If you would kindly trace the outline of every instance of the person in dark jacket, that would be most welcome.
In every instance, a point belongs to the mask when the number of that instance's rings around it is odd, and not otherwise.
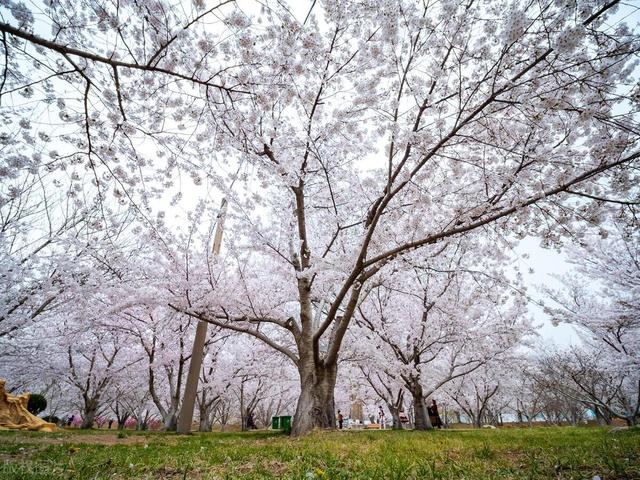
[[[246,421],[247,425],[247,428],[251,430],[256,429],[257,429],[254,418],[253,413],[249,413]]]
[[[431,405],[427,408],[429,417],[432,425],[435,428],[442,428],[442,422],[439,415],[437,404],[435,399],[433,399]]]

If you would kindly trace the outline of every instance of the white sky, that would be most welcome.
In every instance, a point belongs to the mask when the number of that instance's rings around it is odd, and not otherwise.
[[[525,284],[528,288],[529,295],[535,300],[541,300],[545,297],[539,292],[539,287],[543,285],[553,288],[561,288],[561,283],[551,275],[561,275],[570,271],[572,266],[567,263],[564,253],[540,247],[538,238],[528,237],[521,241],[516,251],[520,257],[519,261]],[[574,328],[568,325],[553,326],[548,315],[543,312],[542,308],[530,301],[529,310],[536,324],[541,323],[542,325],[538,332],[545,343],[553,343],[562,346],[579,343],[580,340]],[[523,259],[522,254],[529,253],[529,258]]]

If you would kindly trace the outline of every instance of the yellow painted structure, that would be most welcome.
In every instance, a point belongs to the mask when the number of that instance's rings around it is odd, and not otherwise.
[[[28,392],[18,396],[7,395],[5,388],[6,381],[0,378],[0,430],[25,430],[51,432],[58,430],[56,425],[45,421],[29,412],[27,406],[30,395]]]

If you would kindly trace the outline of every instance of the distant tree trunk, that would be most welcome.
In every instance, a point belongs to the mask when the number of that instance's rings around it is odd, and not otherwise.
[[[527,414],[526,417],[526,419],[528,427],[533,427],[533,419],[531,415]]]
[[[112,404],[111,408],[112,412],[116,415],[117,430],[123,430],[125,426],[126,421],[131,416],[127,408],[122,409],[122,404],[117,400],[114,407]]]
[[[165,407],[156,389],[156,374],[153,368],[156,353],[157,339],[154,335],[150,347],[143,343],[148,359],[148,388],[153,402],[156,406],[162,418],[165,430],[170,431],[176,431],[177,427],[182,387],[182,383],[185,366],[188,359],[184,354],[184,340],[182,336],[179,339],[179,350],[180,354],[177,371],[174,372],[173,368],[165,367],[165,371],[169,385],[169,391],[170,395],[168,407]],[[179,332],[182,333],[182,326]]]
[[[397,430],[402,430],[403,428],[402,423],[400,419],[400,413],[399,409],[391,409],[392,423],[392,429]]]
[[[242,426],[241,430],[244,431],[248,431],[252,428],[251,427],[249,420],[251,416],[252,412],[250,411],[249,407],[245,407],[247,408],[242,409]],[[255,418],[254,421],[255,423]]]
[[[219,421],[221,427],[221,431],[225,431],[230,416],[231,402],[223,399],[219,401],[216,410],[216,414],[213,418],[215,423],[216,420]]]
[[[214,407],[213,403],[206,402],[203,404],[199,402],[199,432],[211,432],[213,425],[213,413]]]
[[[482,411],[469,411],[470,416],[472,421],[472,425],[476,428],[481,428],[482,426],[482,419],[483,415]]]
[[[210,432],[212,431],[213,423],[210,418],[211,417],[205,416],[201,416],[199,422],[199,431],[202,432]]]
[[[167,412],[165,417],[163,419],[164,426],[166,431],[177,431],[178,410],[172,406]]]
[[[573,408],[571,411],[570,416],[570,421],[572,426],[577,426],[579,422],[579,413],[577,409]]]
[[[99,402],[98,398],[94,397],[90,398],[85,397],[84,402],[84,411],[82,416],[82,420],[81,429],[89,429],[93,428],[93,426],[97,412]]]
[[[151,416],[149,410],[145,409],[140,411],[136,413],[134,417],[136,421],[136,430],[143,431],[148,430],[149,422]]]
[[[212,398],[208,398],[207,390],[203,389],[199,396],[198,395],[197,400],[199,415],[199,432],[209,432],[212,430],[214,419],[214,413],[220,400],[220,395],[217,395]]]
[[[392,398],[386,398],[385,401],[387,407],[391,414],[392,420],[392,429],[397,430],[402,430],[403,426],[400,418],[400,414],[403,409],[404,399],[404,390],[400,389],[397,394],[393,402],[389,401]],[[391,390],[388,390],[388,393],[391,394]]]
[[[594,411],[598,425],[607,426],[612,424],[612,418],[608,411],[597,405],[593,405]]]

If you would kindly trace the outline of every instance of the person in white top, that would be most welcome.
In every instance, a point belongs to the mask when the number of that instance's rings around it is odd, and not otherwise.
[[[378,420],[379,425],[380,423],[381,429],[386,429],[385,414],[381,405],[380,407],[379,405]]]

